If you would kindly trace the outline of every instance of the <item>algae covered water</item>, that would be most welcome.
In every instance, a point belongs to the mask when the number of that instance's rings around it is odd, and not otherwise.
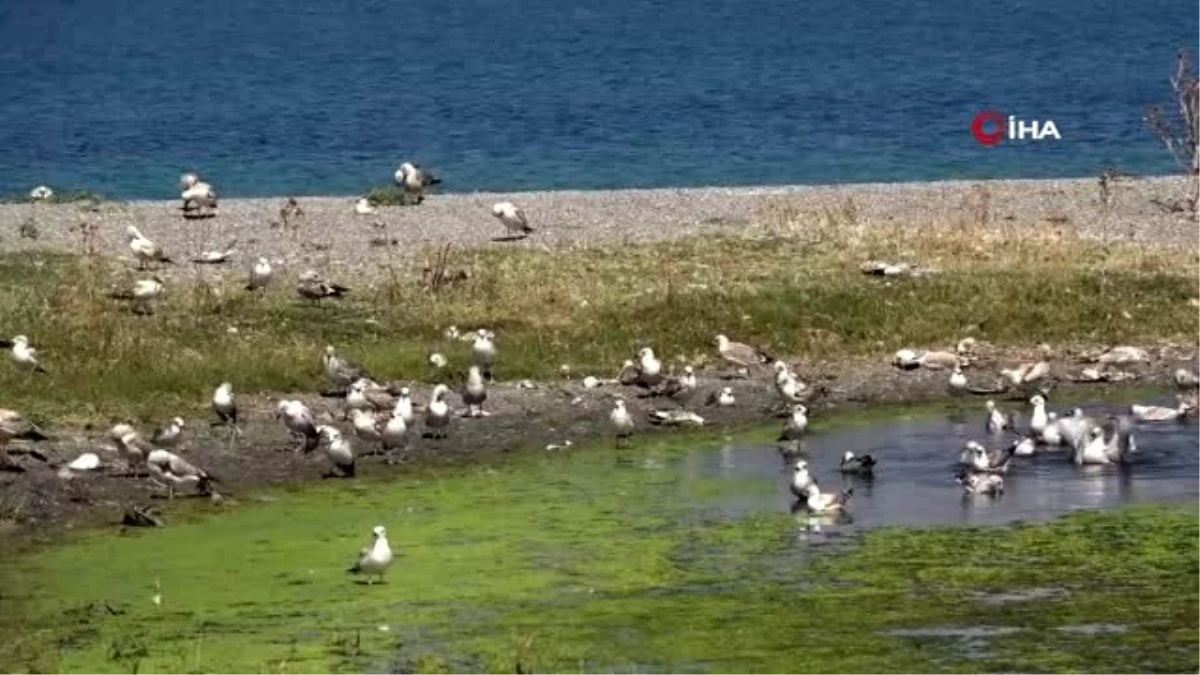
[[[760,432],[732,438],[658,437],[619,452],[606,443],[569,452],[526,452],[498,461],[372,480],[332,482],[250,497],[216,515],[199,499],[173,512],[163,530],[91,533],[0,562],[0,625],[12,639],[0,648],[0,666],[9,671],[523,671],[791,671],[1196,669],[1196,425],[1164,425],[1145,432],[1139,444],[1146,454],[1131,470],[1080,471],[1060,457],[1035,458],[1012,469],[1010,492],[1000,501],[962,503],[950,471],[963,437],[981,437],[970,425],[924,415],[818,429],[808,441],[809,457],[823,486],[841,481],[830,469],[844,449],[880,452],[879,474],[870,485],[856,484],[853,523],[828,524],[819,536],[790,513],[779,455]],[[383,585],[363,586],[344,572],[376,524],[385,524],[398,557]],[[1016,518],[1041,521],[1004,526],[919,529],[888,524],[1002,523]],[[1062,519],[1042,520],[1077,508],[1084,510]]]

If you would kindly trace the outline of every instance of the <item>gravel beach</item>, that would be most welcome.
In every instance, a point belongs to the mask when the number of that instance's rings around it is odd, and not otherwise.
[[[1197,246],[1196,221],[1155,204],[1179,200],[1187,186],[1183,177],[1123,179],[1113,186],[1106,207],[1096,179],[986,181],[815,186],[497,193],[432,194],[420,206],[382,207],[373,215],[357,215],[353,207],[357,197],[299,197],[304,214],[294,232],[277,227],[284,198],[224,199],[215,218],[184,220],[177,200],[59,204],[0,204],[0,250],[41,249],[79,251],[83,243],[72,229],[85,219],[98,225],[96,248],[127,258],[124,229],[134,224],[180,262],[237,238],[237,253],[230,261],[239,271],[260,255],[279,261],[294,274],[311,267],[347,279],[378,271],[386,258],[393,265],[421,260],[433,246],[448,244],[464,247],[549,247],[606,245],[736,231],[788,217],[793,222],[816,224],[829,217],[868,225],[979,222],[982,216],[996,228],[1039,227],[1069,229],[1084,236]],[[495,241],[507,234],[491,213],[491,204],[508,199],[523,208],[537,232],[523,241]],[[36,239],[21,235],[22,224],[35,223]]]

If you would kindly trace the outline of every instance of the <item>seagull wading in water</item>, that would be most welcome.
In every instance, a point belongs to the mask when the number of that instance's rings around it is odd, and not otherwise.
[[[610,414],[610,420],[616,431],[616,444],[618,448],[627,445],[634,429],[634,422],[626,407],[625,400],[617,398],[614,402],[614,407]]]
[[[492,213],[504,226],[510,235],[523,238],[536,231],[529,224],[525,213],[509,200],[493,204]]]
[[[373,542],[361,550],[357,562],[346,571],[352,574],[361,574],[366,577],[368,586],[373,583],[375,576],[382,583],[384,575],[393,561],[393,555],[386,537],[386,529],[381,525],[377,525],[372,532]]]
[[[146,269],[147,264],[153,262],[171,263],[173,262],[156,243],[144,236],[136,226],[130,225],[126,230],[129,241],[129,247],[138,263],[140,269]]]

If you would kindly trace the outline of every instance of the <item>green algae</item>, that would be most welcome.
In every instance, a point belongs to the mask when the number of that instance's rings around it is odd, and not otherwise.
[[[198,503],[171,513],[172,526],[159,530],[89,533],[0,561],[0,626],[8,638],[0,647],[0,668],[6,671],[123,672],[500,671],[1050,671],[1197,670],[1197,516],[1194,509],[1155,505],[1073,515],[1050,522],[996,528],[880,529],[846,546],[824,546],[802,539],[790,514],[762,510],[731,514],[710,507],[719,495],[764,487],[702,477],[685,470],[683,448],[695,447],[698,436],[654,439],[637,450],[586,449],[567,454],[520,454],[478,465],[434,468],[393,480],[365,480],[274,491],[209,517]],[[362,586],[343,571],[375,524],[385,524],[399,556],[384,585]],[[1117,625],[1121,632],[1071,633],[1058,628],[1095,624]],[[1023,600],[983,602],[988,593],[1019,598]]]

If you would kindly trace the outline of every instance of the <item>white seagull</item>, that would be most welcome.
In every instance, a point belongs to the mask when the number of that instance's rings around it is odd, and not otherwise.
[[[986,424],[986,428],[989,433],[998,434],[1011,426],[1008,417],[1001,411],[997,407],[994,401],[989,400],[984,404],[988,414]]]
[[[154,431],[151,437],[150,442],[152,446],[164,448],[173,448],[177,447],[182,439],[182,435],[185,424],[184,420],[179,417],[175,417]]]
[[[10,355],[13,360],[19,367],[30,369],[36,372],[43,373],[47,372],[45,368],[39,363],[37,356],[37,350],[30,346],[28,337],[24,335],[17,335],[9,341],[3,341],[3,345],[10,348]]]
[[[354,212],[358,215],[372,215],[377,213],[377,209],[371,202],[369,198],[365,197],[361,197],[356,202],[354,206]]]
[[[413,162],[405,162],[399,166],[394,175],[395,182],[408,194],[414,195],[418,204],[423,201],[425,191],[429,187],[438,184],[442,181]]]
[[[495,335],[492,331],[480,328],[476,333],[473,339],[473,352],[476,363],[480,368],[484,377],[490,381],[494,381],[492,369],[498,353],[495,343]]]
[[[1150,422],[1180,420],[1187,416],[1193,409],[1193,405],[1183,397],[1179,397],[1178,407],[1173,408],[1162,406],[1151,406],[1135,404],[1130,406],[1130,413],[1136,420]]]
[[[231,383],[223,381],[214,391],[211,401],[212,408],[218,419],[218,425],[228,426],[236,432],[238,420],[238,410]]]
[[[204,209],[217,207],[217,195],[210,184],[202,180],[195,173],[185,173],[180,180],[182,207],[185,213],[193,213]]]
[[[340,431],[334,427],[327,425],[317,426],[318,437],[324,442],[326,455],[332,463],[335,470],[334,474],[347,478],[355,476],[355,456],[349,440],[343,437]]]
[[[499,219],[509,233],[514,236],[523,238],[536,231],[529,224],[525,213],[510,201],[495,203],[492,208],[492,213],[495,218]]]
[[[362,378],[369,378],[370,376],[366,369],[356,362],[339,356],[334,346],[328,345],[325,349],[322,357],[327,376],[334,389],[338,391],[344,391],[353,383]]]
[[[812,514],[832,514],[844,511],[853,493],[853,489],[848,489],[839,493],[822,493],[815,482],[807,487],[805,494],[805,505]]]
[[[53,196],[53,191],[48,187],[44,185],[39,185],[31,190],[30,197],[33,201],[49,201]]]
[[[1033,408],[1030,419],[1030,430],[1035,437],[1042,437],[1049,423],[1049,417],[1046,408],[1046,402],[1044,397],[1040,395],[1034,395],[1029,401]]]
[[[405,419],[404,415],[398,409],[393,411],[385,423],[380,433],[382,445],[385,452],[397,448],[403,448],[406,442],[407,432],[409,424]]]
[[[793,407],[790,415],[778,439],[780,441],[793,441],[800,440],[807,429],[808,424],[807,409],[803,404],[796,404]]]
[[[148,279],[137,280],[130,289],[111,292],[110,297],[131,302],[135,312],[147,314],[152,312],[152,303],[163,296],[165,289],[162,278],[157,275],[153,275]]]
[[[637,370],[638,368],[637,384],[643,387],[648,388],[654,387],[660,383],[662,379],[662,365],[661,360],[657,359],[651,347],[643,347],[638,351]]]
[[[433,389],[429,403],[426,407],[424,421],[429,436],[436,439],[443,439],[447,436],[450,417],[449,403],[445,400],[450,388],[443,384],[438,384]]]
[[[192,259],[193,263],[199,264],[216,265],[224,263],[237,252],[235,247],[238,239],[234,238],[228,243],[224,249],[203,250],[200,255]]]
[[[968,382],[966,377],[962,370],[961,364],[955,364],[954,368],[949,378],[948,385],[950,391],[955,394],[959,394],[965,391],[968,387]]]
[[[619,398],[614,401],[614,407],[610,413],[609,418],[616,431],[616,443],[618,448],[628,444],[629,440],[632,435],[634,427],[634,422],[626,407],[626,402]]]
[[[145,269],[148,263],[154,262],[173,263],[171,259],[165,255],[161,247],[148,238],[144,236],[136,226],[130,225],[125,229],[129,240],[129,247],[138,263],[140,269]]]
[[[960,454],[960,464],[969,467],[972,471],[980,473],[1006,473],[1010,462],[1016,448],[1016,444],[1006,449],[994,451],[990,453],[981,445],[974,441],[970,441]]]
[[[252,266],[249,273],[248,282],[245,289],[251,291],[265,288],[270,284],[273,274],[273,269],[269,260],[265,257],[259,257]]]
[[[985,474],[973,473],[964,470],[959,473],[957,480],[963,488],[965,495],[983,495],[997,497],[1003,494],[1004,488],[1004,481],[1002,476],[995,474]]]
[[[731,341],[728,337],[722,334],[717,334],[714,340],[721,358],[725,362],[740,368],[756,368],[772,363],[775,359],[762,351],[743,343]]]
[[[792,467],[792,473],[789,483],[789,488],[794,497],[801,499],[806,498],[809,487],[815,485],[814,481],[809,470],[807,461],[803,460],[796,460]]]
[[[393,415],[398,415],[404,422],[406,426],[412,427],[415,421],[414,406],[410,391],[408,387],[402,387],[398,392],[393,410]]]
[[[481,417],[489,415],[481,408],[487,397],[487,392],[479,366],[472,365],[469,369],[465,384],[461,394],[463,400],[466,406],[465,417]]]
[[[438,352],[432,352],[428,358],[428,364],[436,370],[444,369],[448,364],[448,359],[442,354]]]
[[[210,492],[210,484],[214,481],[207,472],[189,463],[173,453],[162,449],[154,449],[149,452],[146,458],[147,466],[152,476],[167,486],[169,499],[173,499],[177,487],[190,487],[203,494]]]
[[[372,531],[373,541],[369,546],[362,549],[358,559],[347,571],[352,574],[363,574],[367,579],[367,584],[372,585],[375,576],[382,583],[384,575],[391,564],[393,559],[393,554],[387,541],[385,528],[381,525],[377,525]]]
[[[30,422],[18,412],[8,409],[0,409],[0,449],[13,439],[37,441],[50,439],[37,426]]]
[[[1099,424],[1092,425],[1088,430],[1086,440],[1076,445],[1073,460],[1076,465],[1126,463],[1131,460],[1131,455],[1137,451],[1136,442],[1132,432],[1133,422],[1128,418],[1122,417],[1112,422],[1110,430]]]
[[[287,429],[294,435],[302,437],[303,441],[302,449],[306,452],[314,450],[319,445],[320,435],[313,414],[300,400],[282,400],[277,405],[275,416],[282,421]]]
[[[721,407],[729,407],[735,405],[736,401],[733,391],[731,387],[726,386],[718,390],[711,392],[706,402],[709,406],[715,405]]]

